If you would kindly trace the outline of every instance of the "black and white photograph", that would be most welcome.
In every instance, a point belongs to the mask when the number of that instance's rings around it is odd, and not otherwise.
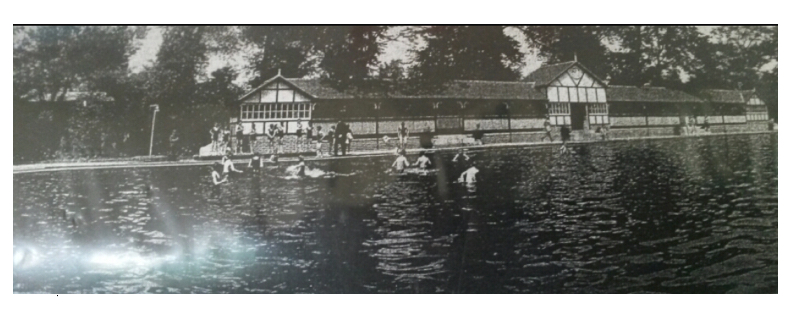
[[[602,25],[307,25],[13,25],[13,294],[51,294],[365,294],[778,294],[778,25]]]

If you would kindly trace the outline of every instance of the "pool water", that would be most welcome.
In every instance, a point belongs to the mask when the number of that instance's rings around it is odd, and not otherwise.
[[[599,143],[570,146],[571,154],[561,154],[556,146],[476,150],[469,152],[479,171],[477,184],[468,188],[454,182],[467,165],[450,163],[453,152],[437,152],[432,159],[440,170],[427,174],[393,175],[385,172],[395,157],[359,158],[307,163],[309,167],[348,175],[303,179],[283,178],[288,163],[233,177],[229,183],[214,188],[206,166],[79,170],[14,175],[13,248],[14,253],[13,288],[14,293],[617,293],[776,293],[778,289],[778,197],[777,134],[750,135]]]

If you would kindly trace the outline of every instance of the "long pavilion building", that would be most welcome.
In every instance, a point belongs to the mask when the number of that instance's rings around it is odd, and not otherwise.
[[[721,90],[705,90],[697,96],[661,87],[611,86],[575,60],[542,67],[534,71],[523,81],[512,82],[506,81],[456,80],[448,83],[439,93],[421,95],[405,95],[398,93],[387,93],[362,96],[336,90],[326,85],[319,79],[294,79],[277,75],[242,96],[230,123],[243,122],[244,132],[248,134],[253,125],[256,134],[262,135],[270,124],[285,124],[288,135],[293,135],[300,120],[312,126],[322,126],[324,131],[339,121],[346,121],[356,138],[351,150],[371,150],[384,146],[381,139],[386,134],[394,138],[402,121],[410,130],[410,147],[420,145],[412,136],[421,133],[433,133],[443,146],[445,138],[457,140],[479,128],[485,132],[484,143],[538,141],[542,135],[546,116],[557,130],[566,125],[572,130],[574,140],[589,139],[599,129],[609,129],[613,137],[635,137],[676,135],[694,118],[701,126],[707,118],[713,133],[766,130],[768,117],[765,105],[753,91]]]

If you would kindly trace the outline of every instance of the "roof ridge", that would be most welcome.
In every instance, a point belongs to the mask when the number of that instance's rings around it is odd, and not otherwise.
[[[532,84],[535,82],[520,81],[515,81],[495,80],[480,80],[460,79],[454,79],[453,82],[475,82],[496,83],[502,83],[521,84],[525,85]]]
[[[576,61],[567,61],[565,62],[560,62],[558,63],[545,65],[541,66],[535,70],[534,71],[538,70],[539,69],[547,67],[551,67],[560,65],[568,63],[579,63]]]

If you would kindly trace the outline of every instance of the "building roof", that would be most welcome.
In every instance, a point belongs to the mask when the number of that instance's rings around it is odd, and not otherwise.
[[[409,95],[397,92],[388,94],[388,98],[401,99],[421,99],[425,98],[446,99],[481,99],[520,100],[546,100],[546,95],[535,89],[533,82],[495,81],[467,80],[454,80],[444,86],[441,92],[431,94]],[[288,83],[317,99],[354,99],[355,95],[344,91],[340,91],[325,84],[319,79],[282,78]],[[244,99],[277,78],[273,78],[239,98]],[[373,97],[382,97],[381,94]]]
[[[745,104],[747,100],[751,97],[751,90],[744,91],[734,90],[710,89],[700,91],[700,94],[707,100],[716,103],[732,103]],[[746,97],[744,94],[744,92],[750,92]]]
[[[543,66],[530,73],[524,80],[526,81],[535,82],[537,87],[542,87],[547,86],[559,77],[570,68],[576,65],[582,70],[588,74],[599,83],[604,86],[606,85],[601,79],[580,63],[576,61],[566,62]]]
[[[671,90],[661,87],[646,87],[624,86],[608,86],[606,93],[608,102],[656,102],[667,103],[690,102],[696,103],[703,102],[702,100],[696,97],[677,90]]]
[[[534,82],[498,81],[468,80],[454,80],[444,85],[442,91],[433,94],[413,95],[407,95],[399,94],[391,95],[392,98],[417,98],[480,99],[507,100],[545,100],[547,95],[534,88]]]

